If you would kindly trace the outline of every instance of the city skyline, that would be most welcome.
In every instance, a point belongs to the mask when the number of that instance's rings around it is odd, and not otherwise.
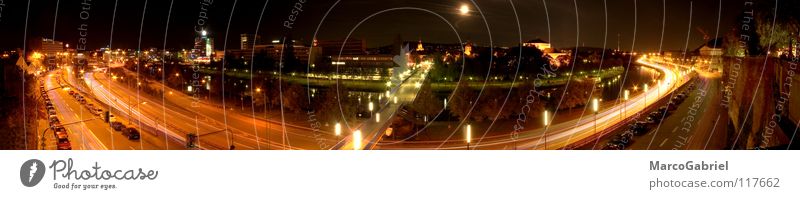
[[[459,43],[448,23],[457,30],[462,41],[468,40],[483,46],[516,46],[519,40],[543,39],[549,41],[557,48],[590,47],[604,47],[612,49],[643,51],[672,50],[684,50],[704,43],[705,37],[722,37],[732,26],[736,12],[721,12],[718,17],[719,8],[726,10],[741,10],[741,5],[711,1],[648,1],[644,2],[624,1],[610,1],[606,3],[609,24],[606,28],[603,1],[578,1],[577,5],[567,1],[529,1],[515,2],[522,36],[518,34],[513,10],[508,2],[476,2],[480,9],[480,13],[470,1],[452,1],[436,3],[408,1],[388,1],[383,4],[366,6],[369,2],[343,1],[337,4],[322,23],[322,15],[333,6],[333,2],[302,4],[290,29],[284,26],[296,2],[272,2],[267,4],[258,33],[266,40],[278,39],[287,34],[307,44],[311,43],[313,32],[321,24],[318,39],[342,39],[360,20],[385,9],[400,7],[410,7],[428,10],[442,16],[447,22],[433,14],[417,10],[398,10],[381,13],[367,20],[354,30],[352,37],[365,39],[369,48],[389,45],[399,34],[407,41],[421,40],[434,43]],[[195,25],[202,23],[201,29],[206,30],[217,41],[216,50],[222,50],[227,29],[228,49],[235,49],[238,34],[253,34],[264,4],[260,2],[239,1],[231,18],[232,2],[220,2],[206,3],[190,1],[174,1],[171,14],[169,2],[148,2],[146,10],[142,1],[124,1],[117,4],[114,32],[111,40],[111,20],[114,16],[114,2],[93,2],[87,7],[79,2],[60,2],[58,16],[54,18],[56,1],[45,1],[31,6],[27,37],[40,37],[49,38],[75,45],[80,37],[78,27],[85,23],[88,28],[87,46],[92,49],[109,46],[113,48],[134,49],[138,48],[140,25],[142,49],[163,48],[165,37],[167,49],[191,49],[192,39],[183,35],[194,34]],[[24,19],[25,13],[16,10],[5,14],[0,24],[13,28],[3,34],[2,46],[9,48],[21,48],[21,40],[12,38],[23,38],[25,20],[9,20],[18,18]],[[467,15],[458,14],[458,7],[466,4],[471,9]],[[84,6],[88,8],[88,20],[82,20],[79,15]],[[165,32],[167,15],[170,15],[169,32]],[[20,4],[8,4],[14,7],[25,8]],[[662,19],[664,23],[664,35],[662,40]],[[576,32],[581,35],[576,42]],[[230,16],[231,26],[226,25]],[[635,30],[637,41],[633,43]],[[693,15],[689,22],[690,9]],[[481,14],[486,17],[485,25]],[[634,7],[637,14],[634,20]],[[547,3],[547,15],[544,7]]]

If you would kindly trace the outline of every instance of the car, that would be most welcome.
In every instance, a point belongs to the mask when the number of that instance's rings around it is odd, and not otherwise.
[[[48,114],[51,115],[56,115],[56,111],[53,109],[48,109]]]
[[[57,122],[59,122],[58,118],[56,117],[58,116],[52,115],[49,116],[49,121],[51,124],[51,126],[53,126],[52,123]]]
[[[119,122],[111,122],[111,126],[114,130],[119,131],[121,131],[125,129],[126,127],[123,123]]]
[[[619,150],[623,148],[618,144],[609,142],[605,144],[607,145],[603,147],[603,150]]]
[[[629,130],[627,130],[618,136],[622,137],[626,137],[630,139],[632,139],[634,135],[633,131]]]
[[[70,150],[72,149],[71,144],[68,138],[66,133],[58,133],[56,134],[57,144],[57,149],[60,150]]]
[[[639,135],[645,134],[649,129],[648,128],[644,123],[640,123],[639,122],[632,124],[629,126],[629,130],[633,132],[634,134]]]
[[[662,114],[667,114],[667,115],[669,114],[668,107],[666,106],[662,106],[656,111],[658,111]]]
[[[623,137],[616,137],[609,142],[613,143],[618,144],[623,148],[627,147],[630,143],[632,139],[631,138]]]
[[[67,92],[71,95],[74,95],[76,93],[72,90],[70,90]]]
[[[122,130],[122,135],[127,137],[130,140],[139,140],[140,138],[140,133],[135,128],[129,127]]]
[[[86,105],[89,110],[93,110],[94,108],[94,104],[90,103],[86,104]]]
[[[671,111],[677,110],[678,106],[676,102],[674,101],[670,101],[667,105],[668,110]]]
[[[97,107],[94,109],[94,114],[99,116],[100,115],[104,112],[103,111],[101,108]]]
[[[656,123],[658,119],[661,119],[658,117],[649,116],[645,118],[644,122],[648,124],[652,124]]]

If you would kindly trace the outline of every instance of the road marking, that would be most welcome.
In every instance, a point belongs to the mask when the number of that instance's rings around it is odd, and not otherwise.
[[[660,143],[659,147],[663,147],[663,146],[667,141],[669,138],[666,138]]]
[[[713,136],[714,132],[716,128],[716,125],[721,115],[718,114],[718,116],[715,121],[714,124],[713,129],[712,127],[711,133],[708,138],[706,143],[703,149],[704,150],[706,150],[708,144],[710,140]]]
[[[234,142],[234,144],[238,144],[235,146],[239,147],[243,147],[253,150],[251,149],[256,149],[254,148],[244,144],[242,144],[238,142]]]

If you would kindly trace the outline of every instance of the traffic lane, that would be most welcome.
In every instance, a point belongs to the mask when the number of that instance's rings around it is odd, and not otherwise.
[[[168,103],[171,101],[179,101],[181,94],[174,93],[166,96],[164,101],[160,99],[156,100],[151,96],[144,94],[139,94],[139,100],[148,101],[154,105],[161,106],[163,101],[166,106],[168,121],[180,121],[178,119],[184,119],[183,123],[190,126],[184,125],[181,129],[199,129],[201,140],[214,140],[214,143],[205,143],[214,146],[221,147],[226,149],[232,138],[237,145],[242,144],[238,148],[251,149],[267,149],[265,148],[277,149],[290,148],[295,149],[299,146],[306,149],[328,149],[323,146],[331,146],[337,139],[333,138],[332,134],[321,131],[312,132],[302,129],[286,126],[287,135],[283,135],[283,127],[279,124],[266,124],[264,120],[256,119],[256,130],[259,134],[255,134],[253,127],[253,118],[244,116],[232,111],[228,116],[227,126],[230,133],[226,135],[220,132],[225,126],[224,119],[225,115],[219,111],[210,106],[204,105],[193,107],[194,111],[187,110],[185,107],[191,107],[191,101],[184,101],[178,103],[185,103],[185,106],[178,104]],[[118,82],[112,81],[115,85],[112,89],[116,96],[128,96],[135,95],[135,91],[122,85]],[[102,85],[107,85],[107,81],[102,81],[105,77],[102,75],[93,75]],[[155,107],[159,110],[154,110],[148,115],[164,115],[160,107]],[[281,138],[286,137],[288,141],[282,142],[278,142],[272,139],[268,139],[269,137],[273,138],[277,137]],[[190,125],[195,123],[200,124],[201,127],[192,126]],[[202,126],[210,127],[212,128],[203,128]],[[268,132],[265,128],[271,128]],[[150,106],[140,106],[141,107],[152,107]],[[223,134],[221,137],[217,134]],[[187,118],[192,121],[185,120]],[[254,142],[258,140],[261,142]]]
[[[160,145],[151,141],[152,136],[141,136],[139,137],[146,137],[144,142],[137,140],[129,140],[128,137],[122,135],[121,132],[113,130],[109,124],[103,121],[105,119],[100,115],[96,115],[90,112],[90,111],[84,104],[80,103],[66,91],[60,90],[58,93],[62,99],[67,99],[65,103],[69,106],[71,111],[76,111],[80,114],[82,114],[81,118],[88,121],[83,122],[100,141],[111,150],[149,149],[151,150],[158,149],[164,149],[163,144]],[[98,106],[103,106],[98,103],[90,102],[86,102],[95,104]],[[104,110],[109,110],[108,107],[103,107]],[[140,131],[140,135],[143,133],[140,129],[136,129]],[[90,98],[89,101],[93,101]]]
[[[725,149],[728,140],[727,137],[726,128],[727,114],[721,106],[720,80],[717,76],[707,79],[709,86],[706,97],[708,101],[705,107],[702,108],[702,115],[698,122],[697,127],[694,131],[694,138],[688,144],[687,149],[700,150],[708,149],[715,150]]]
[[[52,76],[48,76],[46,83],[46,89],[54,89],[47,92],[49,97],[55,108],[60,122],[64,128],[68,130],[69,141],[73,149],[85,150],[100,149],[106,149],[106,146],[97,139],[83,121],[83,114],[81,109],[76,109],[68,105],[69,99],[63,97],[58,93],[56,91],[61,89],[55,89],[61,85],[60,84],[56,84]]]
[[[157,137],[147,135],[148,131],[137,126],[136,128],[140,133],[140,140],[131,140],[126,136],[122,135],[120,131],[116,131],[111,128],[109,124],[104,122],[102,116],[92,114],[88,108],[76,100],[73,96],[69,95],[68,90],[60,93],[63,98],[71,100],[70,106],[74,109],[81,109],[82,112],[93,116],[97,119],[86,121],[85,123],[95,134],[107,146],[111,149],[122,150],[133,150],[138,149],[153,150],[166,149],[166,143],[163,142],[163,138],[159,143]],[[90,102],[86,103],[92,103],[104,110],[112,110],[112,115],[120,116],[119,112],[115,112],[115,109],[110,109],[106,104],[105,106],[100,103]],[[74,77],[67,75],[62,75],[60,80],[69,79],[74,79]],[[86,96],[84,93],[84,97],[89,101],[95,101],[91,99],[97,97]],[[171,143],[175,145],[181,145],[176,142]],[[125,122],[125,121],[117,117],[120,121]],[[128,127],[132,127],[132,125],[127,125]],[[75,85],[73,81],[71,85]],[[72,89],[76,89],[74,86]]]
[[[249,149],[259,149],[260,146],[255,142],[256,139],[236,129],[229,126],[229,133],[225,133],[223,124],[213,120],[202,120],[198,117],[190,117],[179,111],[185,110],[176,106],[170,107],[168,102],[166,110],[161,104],[163,100],[155,100],[146,95],[140,95],[137,100],[145,103],[136,106],[135,111],[150,116],[154,116],[154,121],[161,123],[166,123],[168,127],[178,129],[183,134],[190,132],[199,132],[200,138],[198,141],[200,146],[210,146],[217,149],[228,149],[232,141],[239,145],[238,148]],[[119,85],[112,87],[109,100],[113,103],[117,103],[123,107],[127,107],[126,100],[118,100],[120,96],[129,96],[134,93],[128,88]],[[87,80],[98,85],[108,85],[106,81],[102,81],[103,75],[87,75]],[[281,146],[281,148],[293,148],[288,146],[284,147],[281,144],[271,140],[270,143],[259,143],[261,145],[274,146]],[[98,89],[104,92],[109,92],[105,89]],[[257,139],[266,142],[266,139]]]
[[[661,124],[661,128],[656,133],[657,124],[653,125],[648,133],[639,137],[635,137],[629,149],[643,150],[648,149],[662,150],[671,149],[687,149],[687,145],[691,142],[699,142],[701,139],[704,145],[707,139],[698,138],[692,135],[700,130],[697,129],[698,123],[708,120],[714,121],[717,115],[706,114],[713,108],[716,103],[705,98],[712,92],[708,79],[699,78],[695,80],[695,88],[692,90],[687,90],[688,96],[677,108],[671,115],[665,117]]]

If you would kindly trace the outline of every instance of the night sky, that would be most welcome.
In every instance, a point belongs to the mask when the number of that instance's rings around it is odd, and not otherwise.
[[[634,51],[656,51],[660,48],[663,10],[667,10],[662,50],[683,50],[689,33],[688,48],[693,49],[703,43],[703,35],[696,29],[703,29],[713,38],[719,25],[719,38],[732,28],[735,16],[741,13],[744,1],[696,0],[667,0],[665,8],[659,0],[606,0],[608,26],[605,25],[604,0],[577,0],[577,4],[567,0],[477,0],[480,13],[473,2],[466,0],[343,0],[337,3],[332,0],[304,0],[291,30],[282,25],[292,14],[293,7],[301,0],[270,0],[267,5],[258,32],[267,41],[289,34],[295,39],[309,43],[317,27],[321,24],[317,39],[342,39],[362,20],[383,10],[395,8],[401,9],[381,13],[365,21],[354,31],[352,37],[366,39],[369,47],[388,45],[400,34],[404,40],[422,40],[426,42],[455,43],[458,37],[448,24],[452,24],[461,38],[481,45],[512,46],[522,41],[538,38],[550,41],[557,48],[568,48],[576,46],[602,47],[605,39],[607,48],[616,48],[618,33],[622,50],[630,50],[636,33]],[[203,6],[207,8],[206,28],[215,39],[215,49],[223,49],[226,30],[229,24],[227,49],[239,48],[239,34],[255,32],[265,1],[177,0],[173,3],[167,32],[167,21],[171,0],[147,1],[130,0],[118,1],[112,39],[111,27],[115,1],[91,1],[88,21],[80,20],[81,0],[31,0],[27,34],[28,38],[46,37],[74,44],[79,37],[77,27],[82,23],[89,24],[88,47],[95,48],[110,46],[114,48],[137,48],[142,17],[145,10],[141,39],[141,48],[163,48],[165,35],[167,48],[191,48],[195,34],[193,30]],[[27,0],[6,0],[0,11],[0,49],[22,48]],[[466,3],[472,10],[468,16],[459,15],[457,8]],[[512,3],[516,9],[522,34],[519,36]],[[441,15],[446,21],[431,13],[406,8],[425,9]],[[723,13],[717,25],[720,2]],[[609,36],[604,39],[604,30],[607,26]],[[323,16],[333,6],[332,10],[322,22]],[[58,1],[58,16],[54,15]],[[207,1],[212,1],[211,5],[202,5]],[[690,22],[690,10],[693,16]]]

